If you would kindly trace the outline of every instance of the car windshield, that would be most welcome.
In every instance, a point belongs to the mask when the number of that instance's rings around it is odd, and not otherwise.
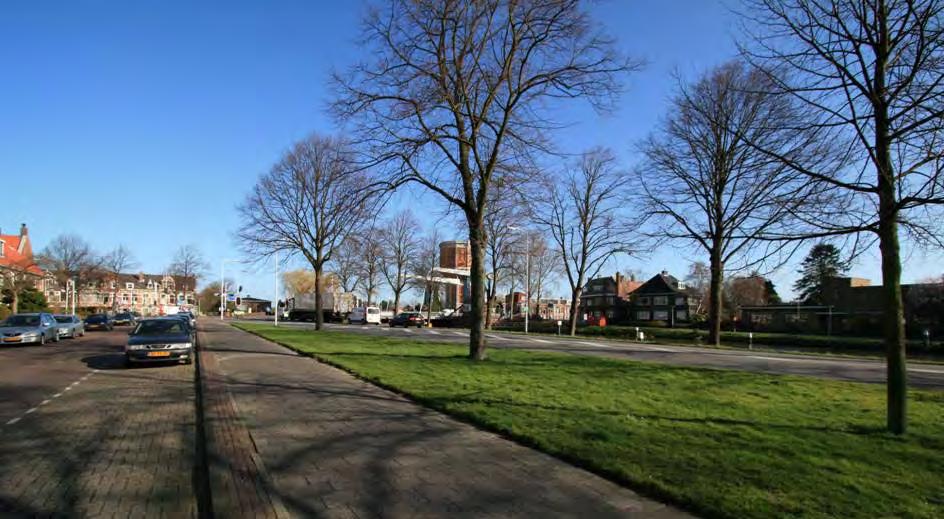
[[[134,335],[154,335],[175,334],[186,333],[184,325],[180,320],[172,319],[162,319],[160,320],[150,320],[140,322],[132,333]]]
[[[72,316],[67,316],[63,315],[65,316],[55,316],[56,321],[59,323],[71,323],[72,321]]]
[[[3,326],[9,327],[32,326],[38,326],[40,323],[40,319],[38,315],[15,315],[9,317],[4,321]]]
[[[86,320],[90,322],[96,322],[101,321],[105,319],[105,316],[101,314],[94,314],[87,317]]]
[[[116,316],[116,318],[121,319],[129,319],[131,316],[131,314],[125,313],[121,313]]]

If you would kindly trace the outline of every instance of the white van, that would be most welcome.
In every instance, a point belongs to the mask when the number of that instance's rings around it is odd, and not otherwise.
[[[378,325],[381,324],[381,310],[377,307],[372,306],[368,307],[355,307],[350,313],[348,319],[351,324],[359,323],[360,324],[374,324]]]

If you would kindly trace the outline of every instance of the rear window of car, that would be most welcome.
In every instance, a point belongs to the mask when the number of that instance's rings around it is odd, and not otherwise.
[[[375,308],[370,308],[372,309],[368,309],[368,313],[371,314],[379,314],[380,312],[380,310]]]
[[[12,327],[17,326],[37,326],[40,324],[40,320],[39,316],[33,315],[16,315],[8,317],[3,325]]]
[[[55,316],[55,320],[59,323],[71,323],[72,321],[72,316]]]
[[[174,319],[163,319],[161,320],[143,321],[138,324],[132,333],[134,335],[159,335],[168,334],[187,333],[184,325],[180,320]]]
[[[129,319],[131,316],[131,314],[126,313],[123,313],[116,315],[116,318],[121,319]]]

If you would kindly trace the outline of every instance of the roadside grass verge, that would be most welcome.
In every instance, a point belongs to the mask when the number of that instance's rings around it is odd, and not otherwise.
[[[669,501],[703,515],[717,517],[944,517],[944,392],[910,391],[910,434],[900,439],[883,432],[885,391],[882,385],[662,365],[587,356],[492,349],[486,362],[468,362],[465,347],[335,332],[322,332],[240,323],[239,327],[311,355],[407,395],[424,404],[488,428],[617,480],[643,493]]]

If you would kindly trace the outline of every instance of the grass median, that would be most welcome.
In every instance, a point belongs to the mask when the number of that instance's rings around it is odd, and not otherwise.
[[[307,353],[410,396],[427,405],[500,432],[605,475],[649,495],[674,502],[703,515],[722,517],[944,517],[944,392],[914,391],[910,393],[911,432],[902,439],[883,432],[885,391],[882,385],[662,365],[585,356],[492,349],[486,362],[472,363],[465,358],[465,347],[335,332],[318,332],[242,323],[237,326]]]

